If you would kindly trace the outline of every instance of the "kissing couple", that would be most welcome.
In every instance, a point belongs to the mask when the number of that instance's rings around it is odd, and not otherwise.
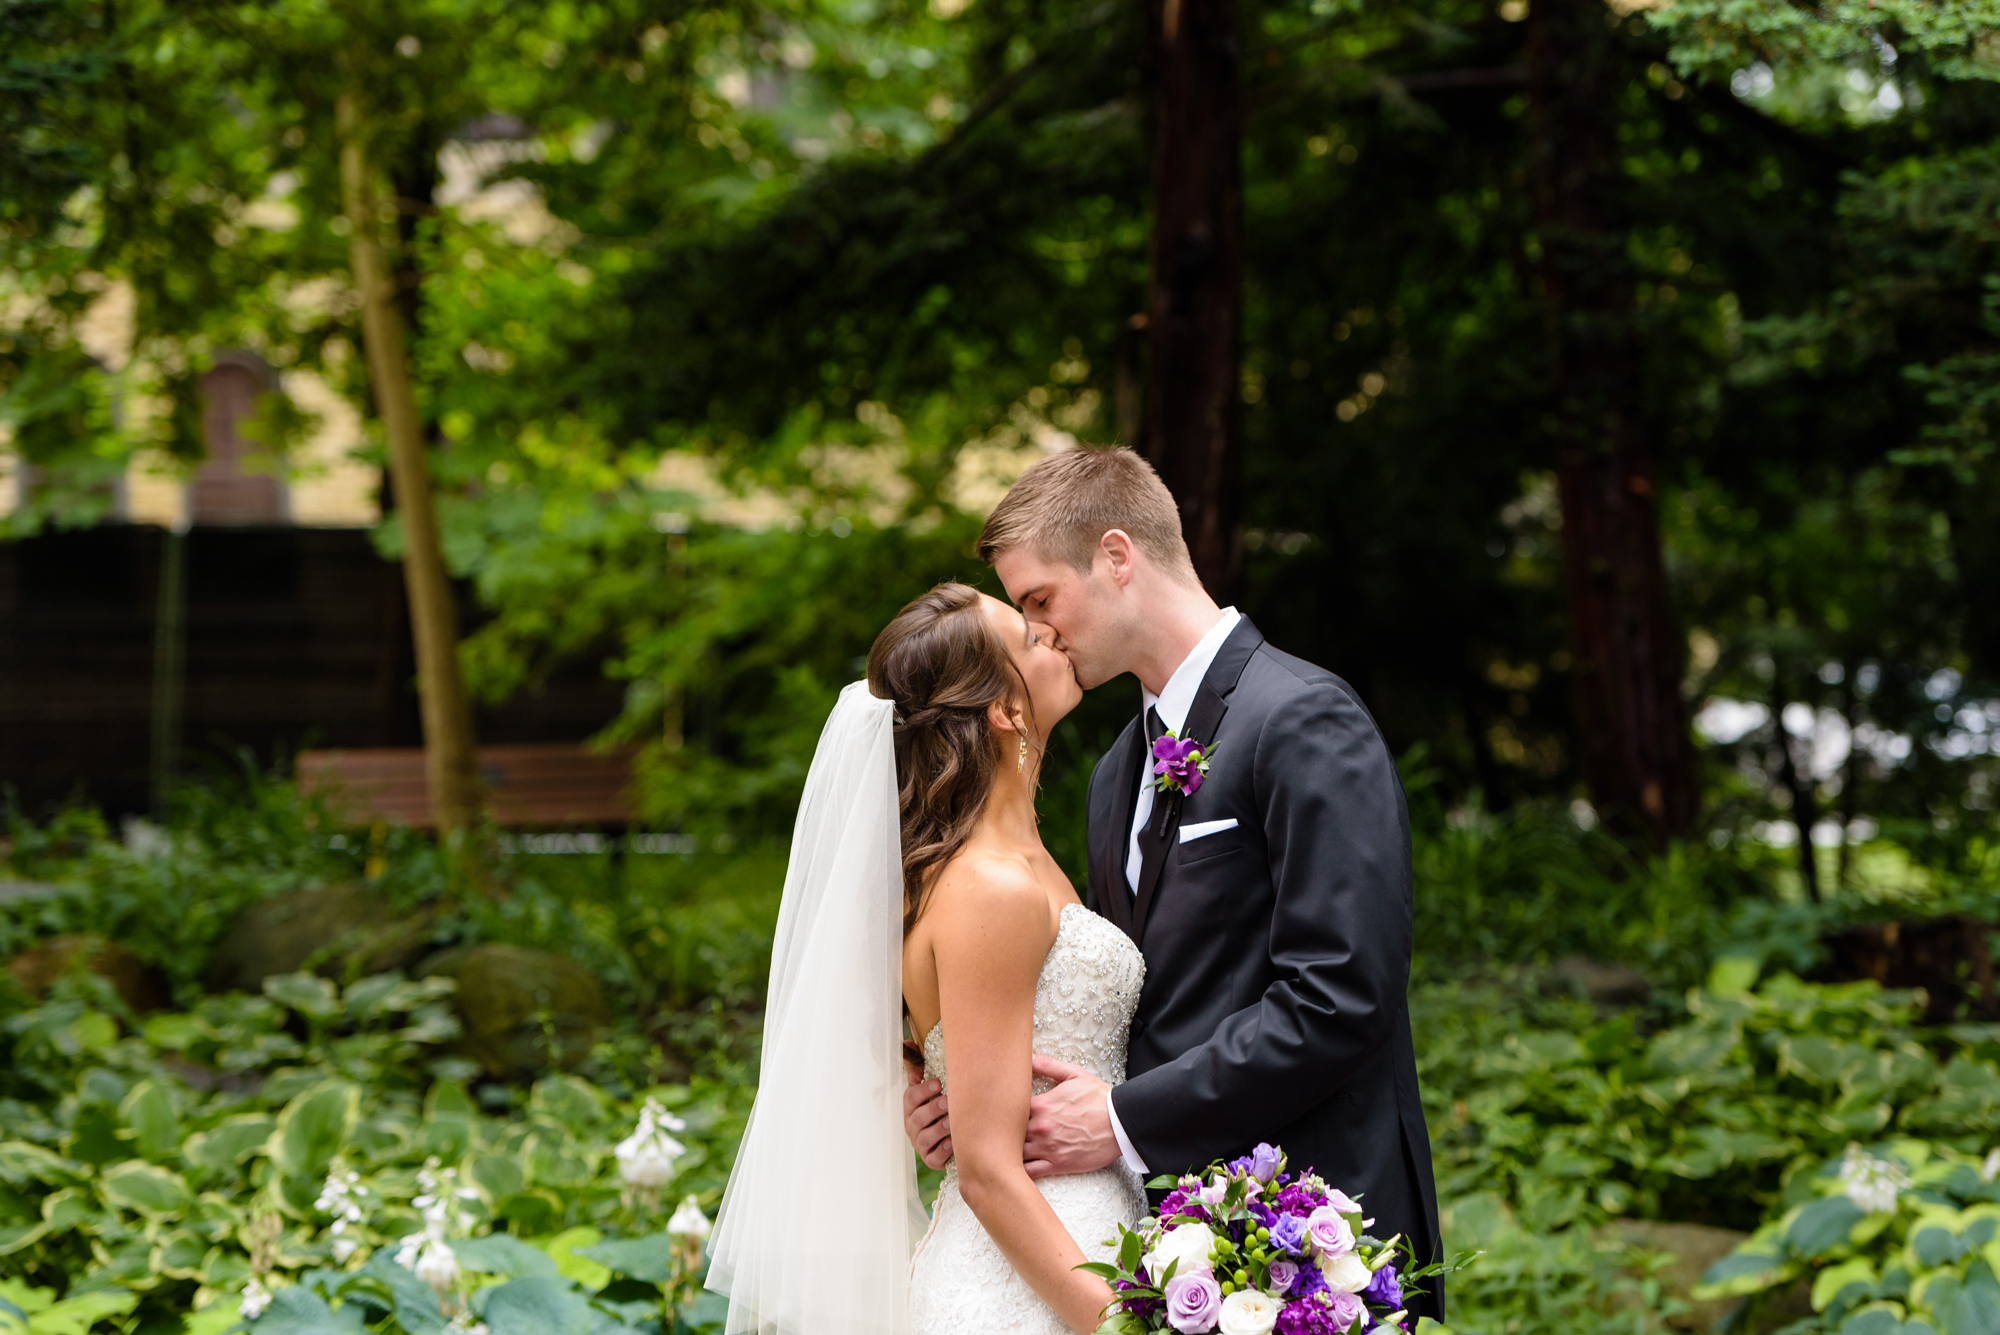
[[[1186,1173],[1268,1142],[1359,1199],[1378,1236],[1403,1235],[1420,1265],[1442,1259],[1434,1187],[1406,1001],[1412,934],[1411,848],[1406,803],[1393,761],[1370,715],[1339,677],[1276,649],[1236,609],[1218,607],[1195,576],[1172,496],[1142,457],[1115,448],[1057,453],[1030,466],[991,515],[979,541],[1013,606],[952,583],[919,595],[878,635],[862,681],[845,688],[826,725],[805,784],[776,931],[758,1093],[712,1237],[708,1287],[729,1295],[729,1335],[1048,1335],[1096,1330],[1115,1294],[1084,1262],[1109,1260],[1118,1231],[1146,1218],[1148,1178]],[[1033,799],[1049,733],[1089,689],[1130,671],[1140,680],[1142,707],[1096,766],[1088,790],[1088,902],[1040,842]],[[928,1219],[918,1196],[913,1148],[945,1177]],[[1409,1314],[1442,1316],[1435,1287]]]

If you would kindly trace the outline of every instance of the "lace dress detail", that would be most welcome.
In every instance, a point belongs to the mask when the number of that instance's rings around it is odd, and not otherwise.
[[[1084,1067],[1114,1086],[1125,1080],[1127,1033],[1144,978],[1144,958],[1122,931],[1078,904],[1062,909],[1058,931],[1039,975],[1034,1008],[1034,1052]],[[1067,1335],[1068,1327],[1017,1273],[962,1200],[955,1161],[947,1167],[930,1226],[912,1261],[911,1331],[919,1335]],[[1110,1260],[1119,1224],[1134,1225],[1148,1208],[1140,1179],[1122,1161],[1096,1172],[1040,1180],[1038,1188],[1089,1260]],[[946,1082],[942,1025],[934,1026],[923,1042],[926,1076]],[[1044,1092],[1052,1082],[1036,1080],[1035,1092]]]

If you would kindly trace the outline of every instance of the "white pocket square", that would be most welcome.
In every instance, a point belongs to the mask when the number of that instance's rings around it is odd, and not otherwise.
[[[1236,818],[1227,818],[1219,820],[1181,825],[1178,832],[1178,841],[1184,844],[1214,834],[1235,828],[1240,824]]]

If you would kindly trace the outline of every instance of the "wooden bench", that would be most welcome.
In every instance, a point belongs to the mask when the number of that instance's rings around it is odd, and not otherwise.
[[[633,782],[632,750],[598,753],[574,744],[538,744],[482,747],[477,750],[478,769],[493,823],[508,829],[562,829],[628,827],[638,819],[628,794]],[[427,829],[433,826],[423,751],[414,747],[303,751],[298,756],[296,774],[302,792],[325,795],[336,810],[360,824],[380,821]]]

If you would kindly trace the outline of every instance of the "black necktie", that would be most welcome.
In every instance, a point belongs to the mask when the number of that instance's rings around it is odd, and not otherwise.
[[[1139,847],[1143,864],[1152,857],[1159,844],[1158,833],[1168,794],[1156,791],[1152,812],[1139,833]],[[1143,784],[1156,786],[1157,780],[1152,767],[1154,763],[1152,746],[1167,730],[1155,707],[1148,707],[1144,720],[1147,738],[1147,748],[1141,774]],[[1136,895],[1136,887],[1127,886]]]

